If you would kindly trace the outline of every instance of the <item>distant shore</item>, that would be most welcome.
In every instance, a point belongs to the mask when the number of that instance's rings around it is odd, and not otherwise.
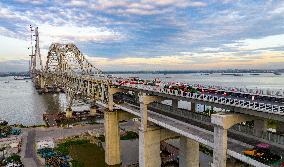
[[[223,70],[160,70],[156,71],[152,70],[146,71],[147,70],[131,71],[104,71],[105,74],[181,74],[200,73],[206,73],[210,74],[217,73],[284,73],[284,69],[227,69]],[[0,72],[0,77],[17,76],[30,76],[29,73],[30,72]]]

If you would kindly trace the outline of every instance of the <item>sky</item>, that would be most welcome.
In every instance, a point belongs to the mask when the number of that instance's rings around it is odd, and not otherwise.
[[[39,26],[41,52],[43,59],[47,54],[51,42],[68,43],[74,43],[93,64],[104,71],[147,70],[194,70],[217,69],[271,69],[284,68],[284,0],[0,0],[0,72],[28,70],[30,36],[29,25]]]

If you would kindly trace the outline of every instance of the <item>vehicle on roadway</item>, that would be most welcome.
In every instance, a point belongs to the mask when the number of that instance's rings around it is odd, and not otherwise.
[[[268,144],[261,144],[263,143],[256,145],[254,148],[243,151],[244,155],[245,155],[254,159],[265,164],[270,165],[275,165],[281,163],[282,158],[281,156],[271,152]]]

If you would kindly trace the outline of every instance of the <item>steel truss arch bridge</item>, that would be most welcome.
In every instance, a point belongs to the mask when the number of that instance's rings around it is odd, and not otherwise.
[[[277,96],[278,101],[271,101],[265,100],[253,101],[249,99],[229,97],[212,94],[200,94],[173,90],[162,87],[138,84],[117,84],[117,80],[127,80],[106,75],[98,68],[91,64],[78,48],[72,43],[67,44],[53,43],[49,49],[45,66],[42,70],[35,70],[33,73],[33,79],[35,86],[43,92],[64,90],[66,94],[68,101],[66,112],[66,117],[72,117],[72,107],[74,100],[82,98],[88,98],[93,100],[95,104],[105,108],[105,113],[106,163],[110,165],[121,164],[119,134],[119,121],[129,119],[131,114],[141,119],[141,125],[139,133],[139,166],[144,167],[154,167],[161,166],[160,153],[160,142],[168,138],[176,137],[180,137],[180,152],[179,163],[181,167],[194,166],[198,166],[199,162],[199,154],[195,154],[199,149],[199,142],[213,149],[213,159],[212,166],[219,167],[225,167],[227,163],[227,155],[244,162],[256,166],[269,166],[243,155],[241,150],[250,144],[239,138],[234,138],[232,134],[237,134],[246,137],[249,135],[250,140],[261,142],[269,142],[277,150],[284,150],[284,136],[278,134],[273,140],[263,137],[267,133],[265,127],[265,122],[269,119],[273,119],[279,122],[280,132],[284,127],[284,106],[281,95]],[[222,108],[231,112],[214,114],[208,118],[203,118],[196,116],[195,107],[196,103],[214,107]],[[254,120],[255,124],[251,131],[240,130],[243,128],[230,128],[239,125],[239,123]],[[177,103],[180,101],[187,101],[191,103],[192,110],[182,110]],[[207,129],[197,124],[192,123],[187,120],[193,120],[212,128]],[[159,103],[165,100],[172,100],[171,106]],[[134,102],[127,101],[127,94],[133,95]],[[115,104],[115,100],[123,101],[123,104]],[[116,99],[117,94],[122,94],[121,99]],[[229,138],[226,133],[230,134]]]

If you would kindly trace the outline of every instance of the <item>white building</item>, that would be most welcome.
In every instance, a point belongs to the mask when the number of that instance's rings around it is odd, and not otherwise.
[[[36,147],[37,149],[48,148],[54,148],[55,146],[54,140],[52,139],[47,139],[39,141],[36,143]]]

